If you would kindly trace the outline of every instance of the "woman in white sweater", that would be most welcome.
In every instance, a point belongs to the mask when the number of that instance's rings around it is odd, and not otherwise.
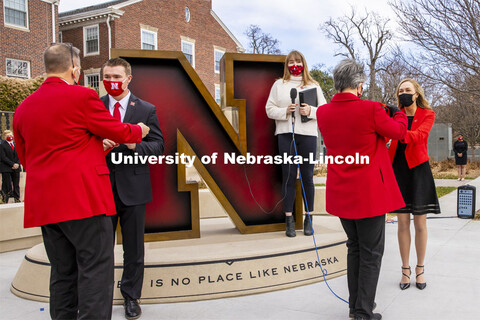
[[[310,76],[305,59],[302,53],[294,50],[287,55],[285,63],[284,75],[273,84],[266,106],[266,112],[268,117],[275,120],[276,126],[275,134],[278,138],[279,154],[295,155],[294,142],[298,153],[303,159],[315,159],[318,130],[315,119],[318,106],[326,103],[322,90],[316,81]],[[286,235],[291,238],[296,236],[294,219],[292,215],[295,198],[295,185],[297,174],[297,164],[282,164],[284,210],[286,217]],[[300,172],[303,182],[309,211],[313,212],[314,194],[313,173],[314,163],[305,162],[300,165]],[[317,88],[317,106],[305,105],[299,106],[298,93],[293,104],[290,95],[293,87],[298,92],[308,88]],[[304,225],[304,235],[312,235],[312,229],[309,218],[305,216]],[[308,117],[310,120],[306,122],[301,122],[301,115]],[[293,131],[296,137],[293,141]]]

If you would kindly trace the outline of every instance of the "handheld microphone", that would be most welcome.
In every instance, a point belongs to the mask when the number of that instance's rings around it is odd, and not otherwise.
[[[296,88],[292,88],[290,92],[290,95],[292,104],[295,104],[295,100],[297,95],[297,91]],[[295,112],[292,112],[292,117],[295,118]]]

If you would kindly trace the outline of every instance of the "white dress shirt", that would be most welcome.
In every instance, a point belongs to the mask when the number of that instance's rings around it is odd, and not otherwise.
[[[121,117],[121,120],[123,123],[126,112],[128,105],[128,104],[131,94],[130,90],[127,95],[122,99],[119,101],[115,100],[110,94],[109,97],[109,110],[112,116],[113,116],[114,111],[116,102],[117,103],[118,101],[121,105],[119,109]]]

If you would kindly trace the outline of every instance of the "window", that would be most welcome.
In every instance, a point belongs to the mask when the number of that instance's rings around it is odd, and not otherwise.
[[[27,0],[4,0],[4,12],[5,24],[12,25],[24,28],[28,28],[28,15],[27,11],[28,5]]]
[[[181,43],[181,49],[187,59],[194,68],[195,66],[195,43],[193,42],[182,40]]]
[[[185,7],[185,19],[187,23],[190,21],[191,16],[190,9],[187,7]]]
[[[6,61],[6,74],[7,76],[23,78],[30,78],[30,62],[21,60],[11,59],[7,58]]]
[[[95,89],[97,92],[97,93],[99,92],[100,74],[96,73],[97,74],[89,74],[85,75],[85,85],[88,87]]]
[[[219,73],[220,71],[220,61],[223,56],[225,52],[220,50],[215,49],[214,52],[214,64],[215,62],[214,69],[215,73]]]
[[[84,27],[84,55],[90,55],[99,54],[99,29],[98,25],[96,25],[92,26]]]
[[[220,106],[221,100],[220,86],[217,84],[215,84],[215,100]]]
[[[145,50],[157,50],[157,33],[152,31],[141,29],[141,48]]]
[[[58,35],[58,42],[61,43],[63,42],[63,35],[61,31],[60,31]]]

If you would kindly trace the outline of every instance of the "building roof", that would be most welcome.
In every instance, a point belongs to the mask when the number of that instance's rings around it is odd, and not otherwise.
[[[60,25],[71,25],[78,22],[93,19],[100,17],[103,17],[110,14],[115,18],[119,18],[125,12],[119,9],[142,1],[144,0],[113,0],[115,1],[110,1],[99,4],[60,13],[59,14],[59,21]],[[245,52],[245,49],[239,41],[228,28],[215,13],[212,9],[210,13],[213,17],[236,44],[238,52]]]
[[[99,9],[102,9],[117,5],[118,4],[122,4],[126,2],[131,2],[131,0],[114,0],[95,5],[89,6],[69,11],[62,12],[58,14],[60,16],[58,17],[63,17],[93,11],[95,11]]]

